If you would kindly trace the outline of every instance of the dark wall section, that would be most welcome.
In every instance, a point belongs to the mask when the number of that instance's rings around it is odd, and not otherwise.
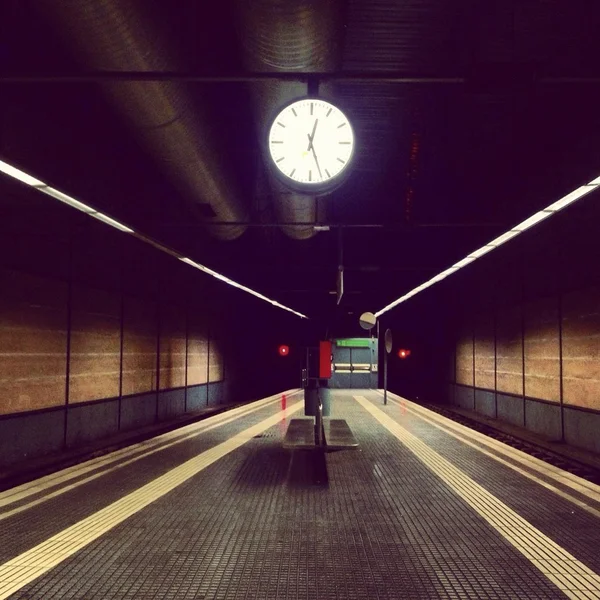
[[[597,232],[600,219],[597,192],[447,279],[384,317],[383,321],[395,331],[395,350],[402,345],[414,345],[412,357],[403,362],[391,356],[390,388],[402,394],[434,402],[446,402],[523,427],[553,439],[600,453],[600,279],[600,237]]]
[[[0,468],[25,459],[89,442],[219,404],[243,402],[299,385],[300,375],[297,352],[284,360],[276,353],[279,343],[291,344],[300,319],[213,279],[132,237],[113,230],[48,199],[27,198],[10,215],[10,227],[0,231]],[[47,220],[31,220],[38,210],[45,212]],[[8,193],[22,193],[9,185]]]
[[[423,294],[383,315],[380,320],[379,357],[379,386],[383,388],[383,363],[386,351],[383,343],[384,333],[388,327],[393,331],[393,348],[388,358],[388,388],[405,397],[424,402],[438,402],[446,390],[450,372],[454,373],[454,355],[450,350],[452,346],[451,319],[449,315],[449,308],[445,302],[439,302],[433,294]],[[473,366],[472,360],[463,364],[463,376],[472,382]],[[399,349],[410,350],[410,356],[403,359],[398,356]],[[466,341],[472,343],[472,332],[466,332]]]

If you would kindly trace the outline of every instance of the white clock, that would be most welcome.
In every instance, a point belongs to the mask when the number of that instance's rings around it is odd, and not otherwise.
[[[268,138],[268,151],[277,174],[289,185],[311,191],[317,191],[339,181],[343,173],[347,172],[353,155],[354,145],[354,134],[349,120],[341,110],[325,100],[312,98],[304,98],[296,101],[283,108],[275,118],[270,128]]]

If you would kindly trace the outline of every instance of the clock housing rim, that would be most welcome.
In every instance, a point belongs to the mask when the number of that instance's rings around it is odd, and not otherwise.
[[[287,188],[305,195],[312,196],[322,195],[336,189],[345,182],[352,170],[354,159],[356,152],[357,141],[356,132],[346,110],[339,104],[323,97],[306,95],[297,97],[271,111],[267,120],[267,126],[263,138],[263,149],[269,165],[269,170],[277,180]],[[307,100],[321,101],[326,102],[341,111],[344,115],[352,132],[353,140],[352,151],[348,160],[342,170],[335,176],[324,182],[320,182],[315,184],[295,181],[281,171],[276,165],[270,153],[269,136],[273,124],[281,113],[295,103]]]

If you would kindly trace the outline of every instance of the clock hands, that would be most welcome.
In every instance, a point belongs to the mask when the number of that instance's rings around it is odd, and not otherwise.
[[[309,145],[306,151],[310,151],[313,147],[313,142],[318,122],[318,117],[315,121],[312,132],[312,134],[307,134],[309,139]]]
[[[318,122],[318,117],[315,121],[312,132],[312,134],[307,134],[309,140],[309,144],[307,150],[308,151],[312,151],[319,174],[320,178],[323,179],[322,173],[320,167],[316,153],[314,147],[314,139]]]
[[[320,177],[323,178],[322,174],[318,160],[314,147],[314,145],[309,134],[307,134],[309,137],[309,147],[312,151],[319,174]],[[314,134],[313,132],[313,136],[314,138]]]

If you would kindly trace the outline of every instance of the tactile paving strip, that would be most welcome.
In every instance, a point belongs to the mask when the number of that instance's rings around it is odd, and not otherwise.
[[[166,450],[150,450],[150,454],[110,473],[106,473],[76,488],[15,515],[10,516],[14,509],[27,504],[31,499],[36,500],[36,495],[0,507],[0,564],[92,514],[165,473],[187,460],[215,446],[225,438],[235,435],[240,429],[257,423],[273,412],[275,408],[282,408],[278,398],[271,406],[263,407],[260,402],[249,406],[249,411],[243,411],[231,416],[225,413],[189,427],[180,428],[181,436],[176,432],[160,437],[175,438],[167,444],[173,444]],[[78,481],[67,480],[63,485],[67,486]],[[56,473],[56,480],[64,479],[61,473]],[[297,395],[289,399],[297,401],[301,396]],[[140,445],[147,450],[147,443]],[[7,493],[7,501],[11,496]]]
[[[402,410],[402,407],[394,403],[385,407],[375,398],[375,405],[379,404],[379,408],[445,458],[507,505],[524,517],[527,521],[550,537],[575,556],[596,571],[600,573],[600,519],[531,480],[523,477],[513,470],[482,454],[475,449],[466,445],[411,413]]]
[[[565,596],[408,450],[347,395],[335,393],[333,416],[346,418],[361,445],[360,450],[320,456],[306,452],[289,453],[280,447],[285,428],[280,423],[248,442],[113,529],[17,593],[12,598],[92,598],[273,599],[432,599],[436,598],[547,599]],[[327,462],[328,480],[321,462]]]
[[[432,471],[437,475],[462,498],[488,523],[548,579],[573,600],[580,600],[588,598],[600,598],[600,576],[586,564],[570,553],[483,487],[408,430],[363,396],[355,396],[355,400],[419,458]]]

